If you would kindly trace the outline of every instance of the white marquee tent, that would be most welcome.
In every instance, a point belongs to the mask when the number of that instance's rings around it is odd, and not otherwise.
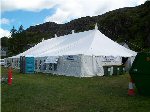
[[[46,65],[45,72],[49,72],[54,71],[49,68],[53,65],[48,65],[52,63],[57,63],[57,71],[53,72],[54,73],[66,75],[80,76],[82,77],[98,75],[99,74],[100,76],[103,75],[103,71],[102,66],[106,64],[107,63],[103,64],[102,60],[107,57],[115,58],[115,63],[109,63],[109,65],[120,65],[121,63],[121,57],[132,57],[136,56],[137,53],[120,45],[107,37],[98,30],[97,25],[94,30],[84,31],[85,32],[74,33],[63,36],[52,38],[53,39],[44,40],[40,43],[26,51],[16,56],[10,57],[14,59],[20,58],[20,56],[25,56],[30,55],[36,58],[38,63],[38,60],[41,60],[40,64],[42,63],[46,63]],[[71,59],[68,59],[68,55],[70,57],[71,55]],[[74,72],[76,71],[77,73]]]

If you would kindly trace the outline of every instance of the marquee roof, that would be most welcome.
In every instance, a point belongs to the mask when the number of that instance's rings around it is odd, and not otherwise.
[[[86,55],[103,56],[116,56],[127,57],[136,56],[137,53],[120,45],[107,37],[103,34],[96,28],[97,29],[82,32],[69,34],[64,36],[57,37],[46,40],[43,41],[26,51],[18,55],[11,57],[14,58],[18,58],[21,56],[26,56],[28,55],[36,57],[45,57],[54,56],[71,55],[75,55],[82,54]]]

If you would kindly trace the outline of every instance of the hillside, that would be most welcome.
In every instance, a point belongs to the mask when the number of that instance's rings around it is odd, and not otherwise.
[[[105,14],[93,17],[89,17],[89,16],[76,19],[64,24],[57,24],[53,22],[47,22],[39,25],[33,26],[31,26],[21,33],[18,33],[13,36],[13,38],[7,39],[2,39],[2,46],[7,47],[9,48],[10,54],[11,55],[20,53],[27,49],[27,45],[31,44],[29,45],[35,44],[39,42],[44,38],[45,39],[53,38],[56,33],[58,37],[59,36],[64,35],[71,33],[72,30],[75,30],[75,32],[79,32],[87,30],[93,29],[95,25],[95,23],[98,23],[99,30],[104,34],[113,40],[119,42],[126,42],[129,46],[132,49],[136,51],[141,51],[144,49],[145,51],[149,51],[150,47],[150,21],[150,3],[148,0],[146,3],[136,7],[119,9],[105,13]]]

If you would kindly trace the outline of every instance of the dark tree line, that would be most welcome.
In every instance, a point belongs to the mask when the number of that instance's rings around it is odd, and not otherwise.
[[[23,25],[21,25],[18,29],[18,30],[13,26],[14,27],[10,30],[11,36],[10,38],[6,37],[1,38],[1,43],[2,41],[1,46],[3,47],[7,47],[8,49],[7,54],[8,56],[12,56],[17,54],[26,50],[25,48],[27,43],[26,34],[24,30]]]

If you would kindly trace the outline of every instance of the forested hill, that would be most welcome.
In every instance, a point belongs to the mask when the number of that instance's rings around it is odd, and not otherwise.
[[[115,41],[120,42],[126,42],[129,46],[132,49],[136,51],[143,51],[143,49],[149,51],[150,49],[150,2],[148,1],[143,4],[139,6],[130,8],[123,8],[108,12],[102,15],[91,17],[84,17],[70,21],[70,22],[63,24],[57,24],[53,22],[47,22],[39,25],[33,26],[31,26],[25,30],[20,33],[13,33],[12,38],[6,39],[8,38],[3,38],[1,39],[2,43],[2,46],[7,47],[8,47],[9,51],[9,55],[17,54],[26,50],[28,45],[32,45],[38,43],[39,41],[40,43],[43,38],[46,39],[53,38],[56,33],[58,35],[56,36],[65,35],[71,33],[72,30],[75,30],[75,32],[81,32],[87,30],[94,29],[95,23],[99,24],[98,25],[99,30],[108,37]]]

